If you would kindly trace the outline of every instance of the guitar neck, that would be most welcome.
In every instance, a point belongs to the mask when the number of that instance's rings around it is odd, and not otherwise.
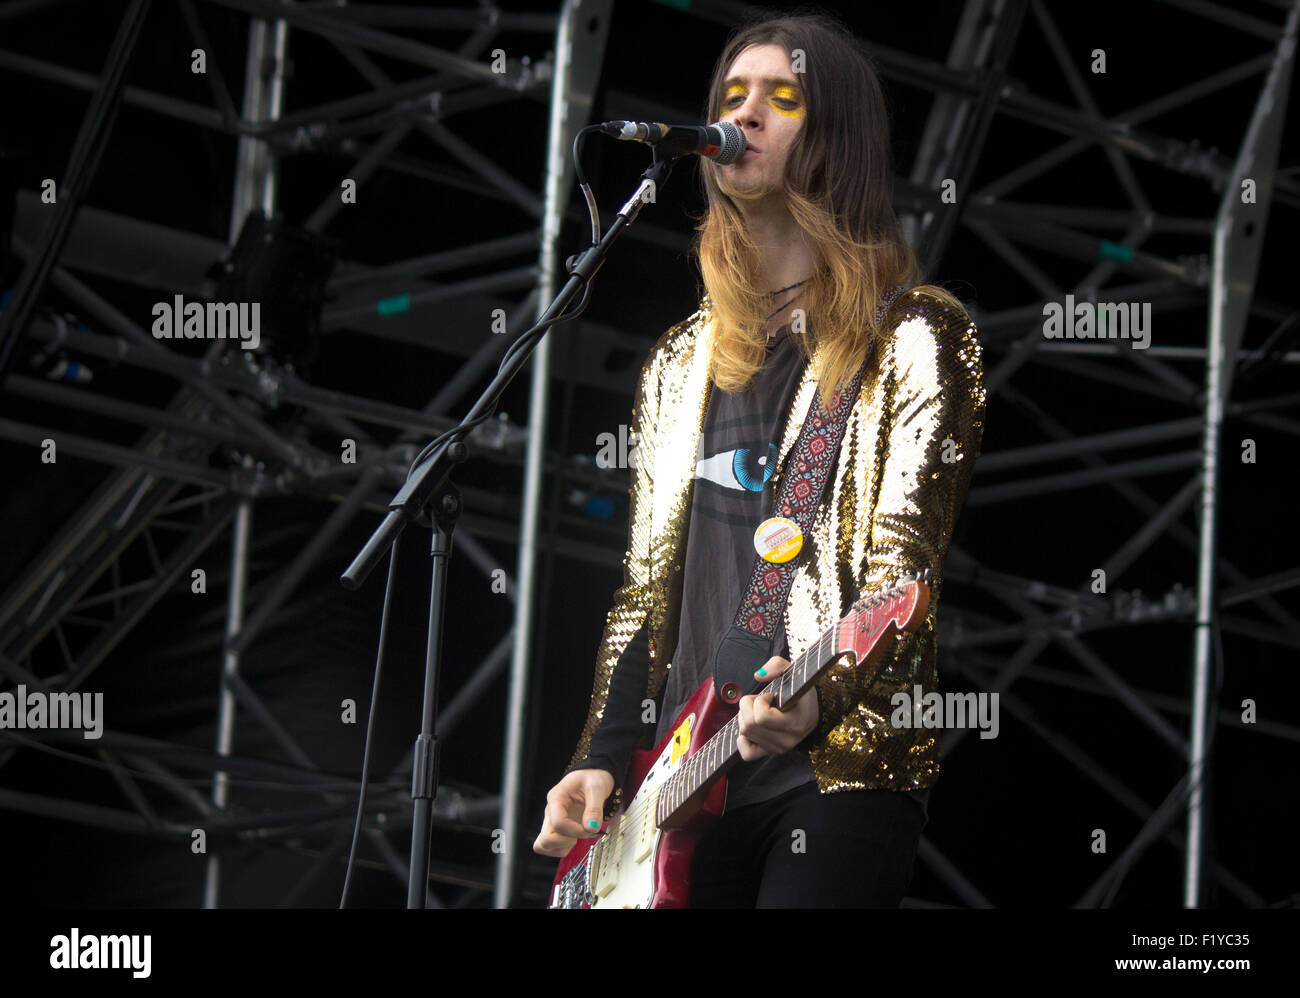
[[[702,748],[687,759],[680,770],[661,788],[656,816],[657,822],[662,827],[675,812],[722,775],[730,764],[739,757],[739,717],[732,717]],[[794,659],[786,672],[763,688],[762,692],[770,695],[773,705],[783,710],[794,700],[810,688],[821,673],[839,653],[838,636],[841,625],[837,623],[822,634],[816,643]]]
[[[793,660],[789,669],[762,689],[776,707],[783,710],[813,684],[821,673],[841,654],[850,653],[859,666],[875,661],[883,652],[885,641],[898,632],[912,631],[919,627],[929,607],[931,572],[927,569],[904,580],[902,585],[857,606],[843,619],[824,632],[814,644]],[[739,723],[737,717],[732,717],[661,786],[656,807],[656,823],[664,828],[674,814],[696,798],[738,758]]]

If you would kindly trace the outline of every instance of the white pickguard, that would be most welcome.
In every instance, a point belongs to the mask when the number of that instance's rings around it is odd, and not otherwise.
[[[655,821],[659,792],[665,782],[687,758],[695,715],[691,714],[682,723],[648,772],[633,799],[610,821],[605,834],[597,845],[590,850],[587,860],[589,888],[593,896],[589,903],[592,908],[648,908],[655,894],[654,872],[656,851],[662,834]]]

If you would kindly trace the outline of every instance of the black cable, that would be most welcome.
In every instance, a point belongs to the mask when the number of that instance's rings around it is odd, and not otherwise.
[[[592,246],[599,242],[601,229],[598,207],[582,166],[581,157],[581,148],[586,135],[601,130],[601,125],[589,125],[581,129],[575,137],[572,149],[572,153],[575,175],[587,205],[591,222],[592,240]]]
[[[504,370],[514,356],[546,332],[553,325],[576,318],[586,310],[590,292],[590,285],[586,285],[577,306],[545,324],[538,323],[526,330],[507,349],[498,363],[497,375]],[[465,420],[440,435],[424,447],[411,463],[407,474],[408,478],[414,473],[415,469],[427,459],[437,447],[450,438],[465,435],[476,426],[491,418],[497,402],[507,386],[508,382],[493,401],[491,409],[476,418]]]
[[[407,473],[408,480],[417,467],[424,462],[441,443],[454,435],[467,432],[491,417],[493,412],[489,411],[471,420],[465,420],[456,426],[440,435],[425,446],[411,463]]]
[[[498,375],[507,368],[514,357],[541,337],[551,327],[562,322],[573,320],[584,313],[589,304],[591,287],[589,282],[585,282],[582,295],[576,305],[564,311],[549,322],[535,324],[517,337],[500,359],[497,370]],[[575,174],[586,200],[592,227],[593,246],[599,242],[600,236],[599,212],[581,165],[581,144],[587,134],[600,130],[600,125],[589,125],[581,129],[575,137],[572,149]],[[450,438],[462,437],[477,425],[491,417],[492,409],[473,420],[464,421],[442,434],[423,448],[412,462],[407,473],[408,480],[417,467],[422,464],[441,443]],[[502,394],[507,386],[502,385]],[[494,408],[498,399],[493,399]]]
[[[391,606],[397,567],[400,535],[391,545],[389,571],[384,596],[369,716],[367,722],[357,814],[346,869],[345,879],[339,905],[340,910],[346,906],[356,859],[359,839],[364,819],[370,766],[372,745]]]
[[[499,362],[497,370],[498,375],[506,368],[514,356],[537,340],[554,325],[577,318],[584,313],[589,303],[590,283],[584,285],[583,293],[576,306],[544,324],[536,324],[521,334],[507,349]],[[491,418],[497,401],[507,386],[507,382],[493,401],[493,408],[476,418],[464,420],[455,427],[445,432],[425,446],[411,463],[407,473],[408,479],[418,466],[423,463],[442,442],[454,436],[463,436],[476,426]]]
[[[396,569],[398,545],[396,540],[392,544],[388,579],[386,584],[375,670],[370,713],[368,720],[357,815],[339,908],[346,907],[365,810],[372,740]],[[576,318],[585,312],[590,300],[591,282],[584,282],[582,294],[576,305],[566,309],[549,321],[536,323],[515,339],[499,361],[497,375],[507,369],[513,359],[558,323]],[[508,381],[492,400],[488,411],[472,419],[467,419],[437,437],[422,449],[408,468],[407,479],[445,441],[462,437],[475,427],[491,417]],[[581,166],[580,148],[586,134],[599,130],[600,126],[590,125],[580,130],[574,141],[573,150],[575,173],[587,203],[592,224],[593,246],[599,242],[600,231],[598,210]]]

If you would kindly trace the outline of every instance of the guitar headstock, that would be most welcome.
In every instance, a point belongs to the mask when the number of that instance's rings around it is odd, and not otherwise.
[[[870,599],[857,602],[841,622],[837,641],[840,651],[853,651],[855,663],[864,664],[878,656],[885,646],[883,638],[891,635],[887,632],[902,633],[916,630],[924,619],[929,607],[932,572],[927,568],[917,575],[907,577],[890,589]]]

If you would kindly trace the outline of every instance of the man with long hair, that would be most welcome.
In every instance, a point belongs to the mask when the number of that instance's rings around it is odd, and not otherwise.
[[[596,836],[633,750],[660,742],[701,683],[711,678],[755,561],[754,528],[770,516],[785,464],[815,398],[846,399],[843,436],[810,528],[803,534],[783,614],[757,677],[775,678],[857,603],[927,569],[932,573],[930,606],[920,628],[892,643],[874,665],[838,662],[784,712],[760,694],[739,700],[740,761],[727,774],[726,812],[699,843],[690,869],[692,906],[897,907],[907,888],[940,757],[934,729],[891,724],[895,693],[936,692],[935,621],[944,558],[983,434],[984,394],[980,347],[969,315],[949,292],[925,284],[893,212],[891,150],[884,96],[868,56],[842,25],[820,14],[764,20],[733,34],[714,69],[707,100],[707,120],[727,119],[743,129],[749,147],[734,165],[700,161],[708,205],[698,228],[698,254],[705,295],[699,311],[661,337],[642,370],[632,414],[636,443],[624,585],[616,592],[600,647],[589,715],[567,774],[551,790],[535,852],[563,857],[579,838]],[[644,723],[646,701],[656,701],[655,724]]]

